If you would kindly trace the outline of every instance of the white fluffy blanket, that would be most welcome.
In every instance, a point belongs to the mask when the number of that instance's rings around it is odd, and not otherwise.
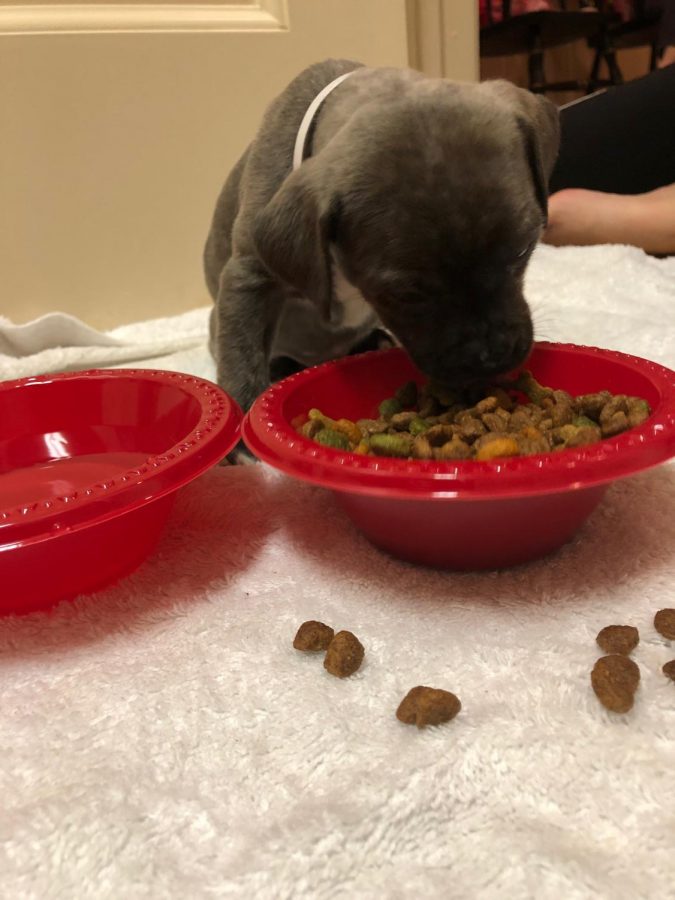
[[[370,546],[334,507],[330,495],[258,467],[216,468],[183,491],[157,554],[120,585],[45,614],[0,621],[0,895],[9,898],[388,898],[658,899],[675,897],[675,687],[659,671],[675,652],[652,628],[655,610],[675,604],[675,467],[671,464],[615,486],[576,540],[551,558],[516,570],[474,575],[433,572],[391,560]],[[625,247],[542,249],[535,254],[527,282],[541,337],[614,347],[675,366],[675,260],[657,261]],[[206,310],[179,318],[118,329],[111,342],[56,350],[24,333],[22,348],[0,358],[1,376],[103,362],[162,366],[213,376],[205,348]],[[627,716],[614,716],[600,707],[589,686],[597,630],[611,623],[635,624],[642,636],[634,655],[643,675],[635,706]],[[295,628],[310,617],[356,632],[366,648],[366,663],[356,676],[340,682],[290,645]],[[464,709],[452,723],[420,733],[393,717],[400,698],[417,683],[447,688],[459,694]]]

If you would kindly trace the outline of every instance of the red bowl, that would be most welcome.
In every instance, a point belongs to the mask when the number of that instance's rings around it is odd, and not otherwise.
[[[100,370],[29,378],[0,384],[0,613],[26,613],[108,585],[138,566],[154,547],[171,508],[177,490],[223,458],[239,440],[240,408],[215,384],[180,373],[145,370]]]
[[[330,488],[351,519],[375,545],[401,558],[428,565],[459,570],[506,567],[545,555],[570,539],[599,502],[610,482],[656,465],[675,455],[675,372],[654,363],[613,351],[567,345],[538,343],[526,365],[543,384],[578,394],[606,389],[645,398],[654,412],[642,426],[598,444],[560,453],[489,461],[428,462],[361,456],[324,447],[298,435],[290,424],[295,417],[316,406],[329,416],[355,419],[376,415],[377,404],[407,380],[425,381],[403,350],[395,349],[346,358],[308,369],[273,386],[257,400],[242,423],[242,436],[251,451],[264,461],[296,478]]]

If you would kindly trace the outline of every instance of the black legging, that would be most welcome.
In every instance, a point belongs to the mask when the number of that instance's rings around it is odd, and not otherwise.
[[[561,144],[560,153],[550,183],[550,193],[571,187],[623,194],[642,193],[675,182],[675,64],[654,71],[644,77],[590,96],[561,109]]]

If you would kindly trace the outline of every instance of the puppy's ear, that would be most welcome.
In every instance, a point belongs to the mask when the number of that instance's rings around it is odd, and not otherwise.
[[[559,115],[557,107],[543,95],[537,95],[504,80],[486,81],[479,86],[482,91],[496,98],[500,103],[508,105],[514,112],[519,129],[524,141],[526,156],[532,172],[537,199],[545,216],[547,207],[548,183],[558,154],[560,139]]]
[[[521,117],[517,117],[517,124],[523,138],[526,158],[531,172],[536,197],[545,222],[547,221],[548,199],[548,178],[545,172],[542,156],[542,152],[533,127],[530,122]]]
[[[253,237],[256,249],[264,265],[275,275],[316,304],[325,319],[329,319],[333,287],[330,243],[335,237],[340,207],[339,197],[333,197],[330,202],[322,202],[307,171],[311,163],[305,163],[303,167],[288,177],[267,205],[256,218]]]
[[[520,109],[516,111],[517,124],[523,138],[526,156],[532,175],[536,196],[545,221],[547,220],[548,200],[548,185],[558,153],[560,140],[559,118],[557,107],[544,96],[518,89],[523,91],[518,96]]]
[[[526,105],[527,117],[531,123],[537,143],[543,171],[547,185],[553,170],[558,154],[560,143],[560,128],[558,107],[543,95],[536,95],[524,90]]]

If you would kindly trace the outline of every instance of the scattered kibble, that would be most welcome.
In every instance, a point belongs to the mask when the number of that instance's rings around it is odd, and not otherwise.
[[[299,628],[293,641],[293,647],[298,650],[305,651],[323,651],[327,649],[334,636],[334,630],[329,626],[321,622],[313,620],[310,620],[303,623]]]
[[[669,640],[675,640],[675,609],[667,608],[657,612],[654,618],[654,627],[662,636]]]
[[[597,644],[607,654],[596,661],[591,673],[591,683],[594,693],[605,708],[616,713],[625,713],[631,710],[640,681],[640,668],[629,656],[639,643],[639,631],[635,626],[611,625],[601,629],[596,638]],[[345,678],[355,673],[361,667],[365,654],[364,646],[352,632],[343,630],[336,634],[330,626],[315,620],[308,620],[300,626],[293,641],[293,646],[300,651],[325,651],[324,668],[335,677]],[[451,721],[462,709],[460,699],[450,691],[420,685],[411,689],[399,704],[395,715],[402,723],[415,725],[420,729]],[[660,609],[653,619],[657,631],[669,640],[675,640],[675,608]],[[675,658],[662,665],[662,673],[675,682]],[[593,409],[594,395],[585,395],[585,409]]]
[[[355,673],[360,667],[363,661],[365,653],[364,647],[353,633],[344,630],[335,634],[328,647],[324,661],[324,667],[329,673],[341,678],[347,677]]]
[[[639,634],[638,629],[632,626],[618,625],[610,625],[602,629],[598,634],[596,640],[601,649],[607,654],[616,654],[629,655],[639,642]]]
[[[456,695],[448,691],[425,686],[418,686],[411,689],[400,703],[396,713],[397,719],[406,724],[413,724],[420,728],[436,725],[452,720],[461,711],[461,703]]]
[[[612,654],[599,658],[591,672],[591,681],[593,690],[600,701],[608,710],[619,713],[627,712],[633,707],[634,697],[640,678],[639,668],[635,662],[626,656],[618,654]]]
[[[649,405],[643,399],[601,391],[576,397],[562,390],[555,390],[541,385],[525,370],[516,380],[489,387],[480,399],[452,391],[431,382],[421,387],[411,380],[379,404],[377,419],[332,419],[316,409],[310,409],[306,417],[293,419],[294,427],[304,436],[325,446],[359,454],[434,461],[473,459],[484,461],[501,458],[555,452],[596,443],[640,424],[650,415]],[[528,402],[518,402],[524,393]]]

